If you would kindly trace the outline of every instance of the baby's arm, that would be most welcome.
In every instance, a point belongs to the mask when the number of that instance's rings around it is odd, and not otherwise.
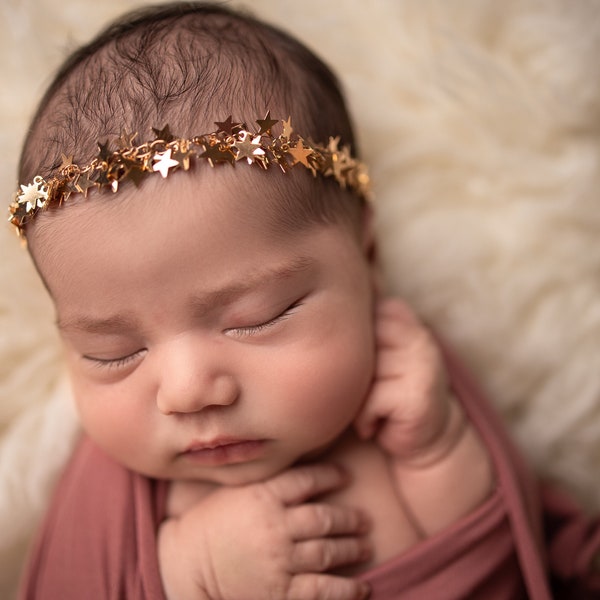
[[[317,464],[293,468],[264,482],[236,487],[221,487],[200,501],[178,518],[170,518],[161,525],[158,538],[159,563],[164,586],[168,600],[278,600],[330,598],[334,600],[360,600],[367,597],[369,591],[362,582],[324,573],[330,569],[368,560],[371,555],[371,548],[365,536],[369,529],[367,519],[357,510],[311,501],[317,496],[343,487],[347,483],[345,474],[332,465]]]
[[[365,439],[374,437],[391,458],[398,491],[407,511],[414,521],[414,525],[423,536],[429,536],[453,523],[473,510],[490,494],[493,486],[493,473],[489,456],[476,431],[466,418],[463,410],[451,391],[439,348],[430,333],[404,304],[397,300],[383,300],[378,306],[376,324],[377,352],[377,366],[373,388],[356,423],[358,434]]]

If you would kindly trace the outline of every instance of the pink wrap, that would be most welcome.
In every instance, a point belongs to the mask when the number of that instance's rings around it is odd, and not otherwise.
[[[542,494],[508,439],[498,419],[456,361],[447,355],[453,385],[468,415],[484,439],[495,465],[498,484],[493,496],[469,516],[444,531],[363,575],[373,585],[371,600],[412,599],[445,600],[461,599],[514,600],[521,598],[535,600],[600,598],[600,523],[587,521],[566,496],[555,490],[545,489]],[[109,600],[164,600],[156,553],[156,531],[164,516],[167,482],[149,480],[125,469],[110,459],[87,438],[83,438],[58,486],[24,574],[20,598],[30,600],[79,600],[86,598]]]

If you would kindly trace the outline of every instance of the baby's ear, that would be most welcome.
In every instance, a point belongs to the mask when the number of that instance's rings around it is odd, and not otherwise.
[[[372,207],[366,202],[362,208],[360,237],[363,250],[371,266],[375,267],[377,263],[377,248],[374,225],[374,213]]]
[[[370,205],[366,204],[362,209],[360,238],[363,252],[367,261],[370,272],[372,287],[375,297],[380,297],[384,289],[382,273],[378,258],[378,250],[374,222],[374,211]]]

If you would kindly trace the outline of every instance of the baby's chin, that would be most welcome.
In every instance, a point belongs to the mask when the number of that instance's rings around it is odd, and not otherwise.
[[[224,486],[242,486],[261,483],[273,478],[282,473],[292,466],[292,463],[288,464],[283,463],[276,465],[252,464],[234,465],[230,465],[209,470],[199,473],[188,473],[181,476],[170,477],[169,479],[178,480],[185,480],[217,487]]]

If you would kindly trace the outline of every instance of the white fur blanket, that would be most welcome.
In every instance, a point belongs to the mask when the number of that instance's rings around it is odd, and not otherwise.
[[[246,1],[255,13],[289,29],[319,52],[340,74],[353,108],[363,152],[375,178],[382,260],[390,289],[407,297],[420,313],[455,345],[483,383],[529,459],[541,473],[564,482],[591,510],[600,508],[600,94],[600,4],[594,0],[346,0],[342,2],[275,0]],[[11,598],[27,541],[42,512],[54,480],[69,452],[77,427],[62,369],[51,307],[27,257],[7,226],[0,228],[0,508],[0,598]],[[86,40],[124,8],[144,4],[138,0],[4,0],[0,6],[1,101],[0,186],[7,205],[14,190],[17,154],[29,118],[49,77],[69,49]]]

